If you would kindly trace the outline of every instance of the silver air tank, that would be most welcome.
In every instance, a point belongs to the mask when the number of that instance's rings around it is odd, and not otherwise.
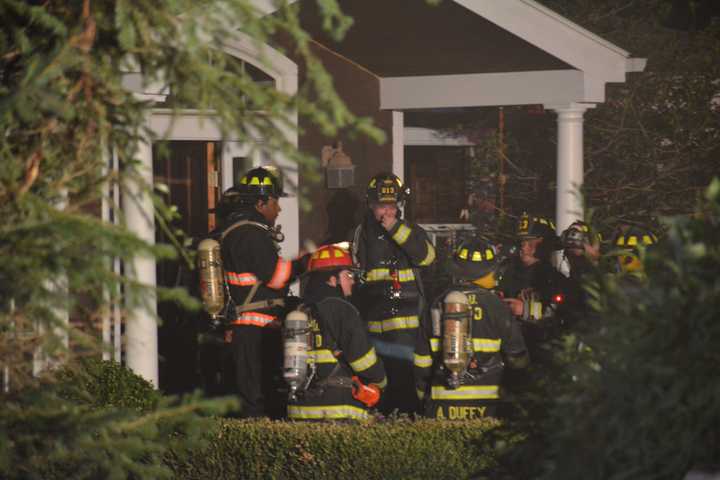
[[[443,314],[443,364],[449,373],[448,384],[450,388],[455,389],[460,385],[460,377],[466,369],[470,359],[470,353],[467,347],[469,337],[471,312],[467,295],[457,291],[451,291],[445,296]]]
[[[220,245],[215,239],[204,239],[198,244],[197,262],[200,280],[200,292],[203,305],[205,310],[214,318],[218,317],[224,307],[225,302],[222,261],[220,251]]]
[[[307,314],[301,310],[294,310],[287,314],[284,322],[283,331],[283,348],[284,352],[283,365],[283,377],[289,387],[288,399],[291,403],[297,400],[297,392],[301,385],[303,385],[306,379],[308,371],[308,347],[310,338],[309,321]]]

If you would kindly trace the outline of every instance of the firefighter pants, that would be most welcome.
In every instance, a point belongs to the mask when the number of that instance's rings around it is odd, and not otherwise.
[[[232,347],[236,373],[236,386],[241,403],[241,417],[248,418],[266,416],[275,419],[284,418],[286,405],[285,396],[279,391],[282,385],[282,349],[281,338],[279,329],[243,325],[233,327]]]
[[[419,413],[419,403],[415,389],[413,356],[414,348],[410,346],[411,340],[415,337],[415,332],[404,334],[396,335],[390,340],[384,340],[382,336],[371,335],[370,339],[378,355],[382,359],[385,369],[388,383],[381,396],[377,409],[386,416],[395,412],[409,414]]]

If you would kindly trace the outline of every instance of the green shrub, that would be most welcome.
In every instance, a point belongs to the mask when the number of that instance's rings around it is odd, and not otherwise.
[[[60,395],[64,398],[97,407],[109,407],[126,408],[143,412],[152,410],[156,407],[161,396],[150,383],[127,368],[113,361],[106,361],[90,358],[86,358],[71,366],[66,367],[58,373],[59,389]]]
[[[497,435],[499,421],[487,419],[463,422],[446,422],[434,420],[402,420],[365,424],[329,423],[306,423],[236,420],[223,420],[212,434],[211,447],[203,450],[172,455],[168,460],[178,478],[194,479],[219,478],[264,479],[430,479],[467,479],[493,467],[497,455],[517,439]]]
[[[645,260],[647,279],[631,283],[614,275],[601,275],[592,287],[599,318],[585,318],[586,329],[581,334],[583,349],[568,336],[568,348],[556,350],[566,369],[546,391],[543,417],[536,416],[537,423],[521,425],[530,440],[515,450],[503,465],[517,478],[613,480],[628,479],[636,480],[681,479],[692,469],[716,471],[720,468],[720,384],[716,378],[720,360],[720,320],[720,276],[720,182],[716,178],[707,190],[706,199],[692,216],[681,216],[664,219],[668,232],[655,248],[648,250]],[[532,433],[528,427],[538,427]]]
[[[213,416],[227,411],[228,402],[220,400],[202,401],[196,396],[181,398],[162,398],[156,410],[144,413],[112,407],[100,408],[66,399],[56,395],[51,385],[0,397],[3,407],[0,411],[0,478],[10,480],[44,480],[128,478],[146,479],[176,478],[164,459],[168,452],[189,451],[208,448],[207,432],[218,424]]]

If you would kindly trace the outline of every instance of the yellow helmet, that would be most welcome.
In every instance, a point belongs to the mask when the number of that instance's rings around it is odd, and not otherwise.
[[[640,248],[647,248],[657,243],[657,237],[650,231],[641,227],[635,226],[631,226],[630,228],[616,236],[613,242],[614,247],[622,251],[618,256],[618,263],[621,271],[626,272],[636,272],[642,270],[643,266],[638,255]]]

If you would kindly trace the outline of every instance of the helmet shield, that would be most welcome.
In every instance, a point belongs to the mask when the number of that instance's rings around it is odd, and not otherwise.
[[[566,249],[583,249],[585,245],[590,243],[590,228],[585,222],[577,221],[572,223],[569,227],[562,232],[560,240],[563,248]]]

